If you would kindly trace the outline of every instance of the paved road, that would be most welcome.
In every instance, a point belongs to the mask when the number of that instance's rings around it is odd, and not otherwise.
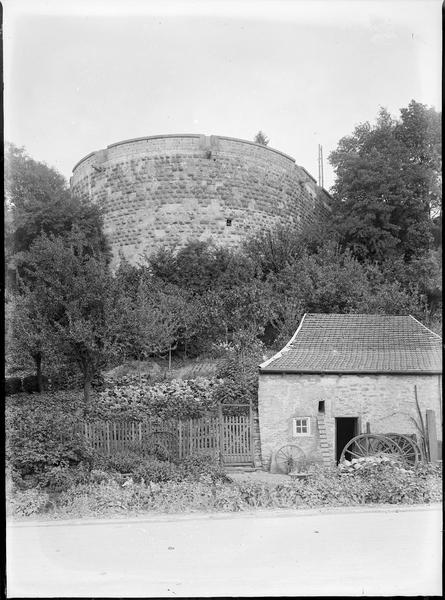
[[[13,524],[7,528],[7,559],[8,597],[138,597],[202,596],[327,595],[441,595],[441,508],[437,506],[405,509],[376,509],[255,513],[228,515],[163,516],[115,521]]]

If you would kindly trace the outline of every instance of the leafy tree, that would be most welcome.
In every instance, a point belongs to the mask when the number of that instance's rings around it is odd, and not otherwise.
[[[232,341],[224,346],[223,356],[220,361],[216,376],[220,381],[213,393],[215,401],[222,404],[244,404],[256,407],[257,403],[258,377],[258,364],[264,360],[264,346],[253,330],[244,329],[234,334]]]
[[[43,235],[37,238],[31,245],[29,252],[23,253],[21,263],[33,292],[34,301],[38,309],[38,319],[45,323],[45,335],[60,352],[77,363],[83,375],[85,404],[87,408],[90,400],[91,383],[95,375],[110,359],[117,347],[116,328],[110,317],[116,314],[114,304],[117,294],[103,254],[94,251],[83,234],[78,230],[73,230],[68,238]]]
[[[211,288],[217,286],[219,281],[230,267],[233,259],[233,254],[229,249],[216,246],[212,241],[189,241],[183,248],[178,250],[162,248],[148,258],[150,271],[157,277],[167,283],[171,283],[187,291],[193,295],[201,295]]]
[[[186,359],[188,355],[198,356],[205,348],[208,329],[208,320],[201,297],[197,297],[186,293],[185,290],[181,290],[181,299],[179,317],[180,315],[180,324],[178,332],[178,340],[177,345],[183,349],[183,355]]]
[[[44,357],[50,350],[48,336],[48,324],[46,318],[45,311],[39,306],[38,297],[36,294],[28,290],[24,292],[23,288],[21,294],[15,294],[11,304],[11,311],[9,327],[10,331],[7,341],[7,352],[13,362],[18,363],[23,355],[31,358],[35,366],[37,382],[37,387],[39,392],[43,390],[42,361]]]
[[[109,257],[109,248],[102,230],[102,216],[98,206],[71,196],[66,180],[54,169],[41,162],[36,161],[27,155],[24,148],[19,148],[9,142],[6,146],[5,161],[5,221],[7,225],[5,240],[6,248],[6,259],[11,271],[14,272],[16,262],[13,258],[16,254],[28,250],[35,239],[42,233],[57,235],[67,235],[74,225],[81,227],[91,247]]]
[[[405,295],[407,299],[403,300],[404,307],[400,312],[410,313],[428,326],[441,318],[442,304],[442,270],[441,251],[433,250],[424,256],[418,257],[407,263],[401,259],[384,262],[380,268],[380,272],[376,287],[376,294],[381,287],[382,293],[387,285],[399,288],[399,293]],[[368,270],[374,270],[371,265]]]
[[[244,244],[243,249],[245,253],[257,267],[263,276],[267,276],[268,272],[277,273],[300,257],[305,249],[305,243],[302,235],[296,232],[293,227],[286,225],[279,225],[271,229],[259,231],[249,238]]]
[[[266,135],[266,134],[261,131],[261,130],[255,135],[254,140],[254,142],[261,145],[266,146],[268,145],[270,140],[269,139]]]
[[[177,340],[177,335],[181,322],[181,312],[183,305],[180,299],[171,285],[156,285],[154,279],[150,282],[140,279],[135,299],[127,298],[126,307],[122,315],[121,328],[121,334],[126,340],[128,352],[142,360],[154,355],[162,355],[170,350]]]
[[[335,199],[332,227],[344,248],[348,247],[359,260],[375,260],[382,262],[389,256],[401,256],[406,260],[424,254],[429,248],[432,241],[432,228],[431,215],[437,208],[440,191],[440,115],[433,109],[412,101],[407,109],[402,109],[400,121],[393,119],[386,110],[381,109],[376,125],[372,126],[368,123],[357,126],[352,135],[340,139],[337,149],[329,156],[337,177],[333,190]]]
[[[222,342],[229,343],[236,334],[249,331],[252,337],[259,337],[263,335],[268,319],[270,301],[266,283],[254,278],[249,282],[243,283],[228,289],[211,289],[203,298],[203,305],[210,322],[210,330],[213,342],[217,343]]]
[[[401,119],[396,126],[395,134],[405,148],[409,162],[406,173],[412,181],[413,191],[429,207],[430,215],[441,214],[441,175],[442,167],[441,138],[441,114],[433,108],[429,108],[412,100],[407,108],[401,108]]]

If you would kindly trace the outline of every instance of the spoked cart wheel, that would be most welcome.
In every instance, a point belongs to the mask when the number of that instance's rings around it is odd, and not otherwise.
[[[395,441],[383,435],[375,434],[361,434],[351,439],[344,448],[340,457],[340,461],[349,460],[372,456],[382,454],[400,457],[403,453],[401,449]]]
[[[422,457],[420,448],[414,440],[407,436],[402,434],[388,433],[384,436],[389,438],[395,442],[399,447],[402,453],[402,460],[409,465],[412,466],[416,464],[421,461]]]
[[[280,448],[276,453],[275,457],[277,466],[282,473],[288,474],[293,471],[297,471],[303,463],[305,459],[305,454],[299,446],[293,444],[289,444]]]

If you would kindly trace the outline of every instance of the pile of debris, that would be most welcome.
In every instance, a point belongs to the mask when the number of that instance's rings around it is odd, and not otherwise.
[[[347,460],[343,460],[338,467],[341,473],[353,473],[363,469],[380,466],[390,466],[404,472],[410,472],[409,469],[404,468],[402,462],[392,455],[382,454],[377,454],[375,455],[351,459],[351,461]]]

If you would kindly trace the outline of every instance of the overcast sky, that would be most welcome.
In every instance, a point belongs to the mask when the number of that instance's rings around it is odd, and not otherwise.
[[[335,179],[326,159],[341,137],[351,133],[357,123],[374,120],[381,105],[395,115],[412,99],[441,109],[441,0],[307,0],[234,0],[176,1],[86,0],[4,0],[5,103],[5,139],[26,148],[31,156],[53,166],[69,179],[74,164],[85,155],[122,139],[172,133],[203,133],[251,139],[260,128],[270,137],[270,146],[291,155],[317,178],[318,144],[322,144],[325,158],[325,188],[329,188]]]

